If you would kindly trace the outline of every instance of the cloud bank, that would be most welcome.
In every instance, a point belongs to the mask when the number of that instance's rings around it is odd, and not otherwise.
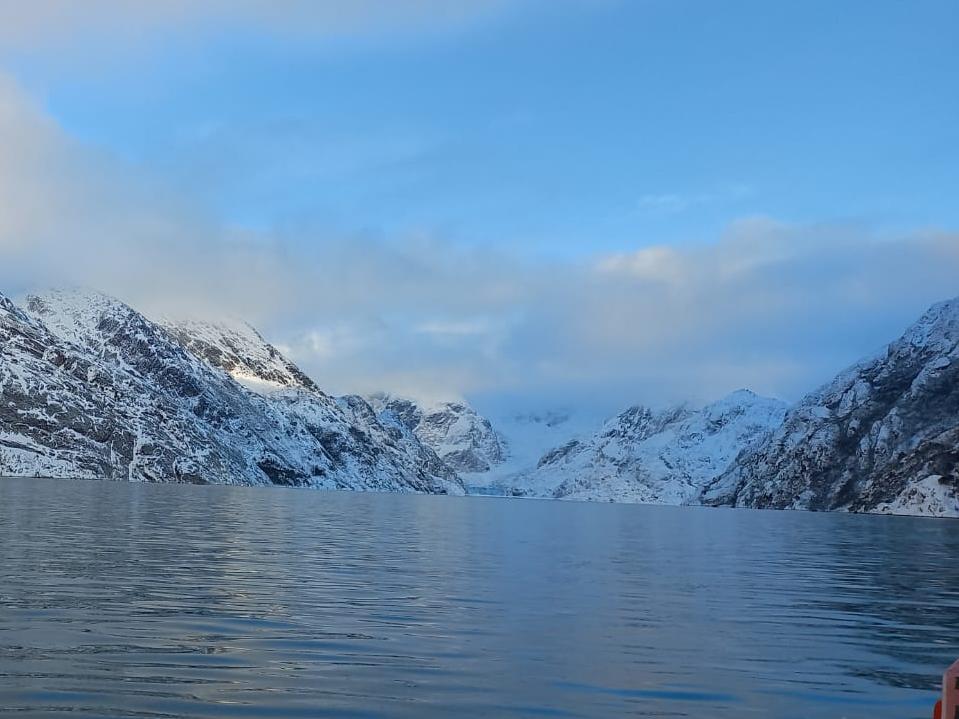
[[[589,400],[613,407],[640,401],[706,400],[741,386],[793,399],[849,362],[891,340],[931,302],[959,293],[959,233],[933,230],[885,237],[863,226],[799,226],[766,218],[747,218],[731,225],[722,235],[692,246],[658,246],[652,238],[638,238],[636,251],[575,261],[546,260],[460,247],[439,237],[328,236],[303,229],[292,235],[231,230],[191,199],[189,188],[168,187],[119,161],[73,142],[9,80],[0,77],[0,289],[12,295],[51,285],[86,285],[102,289],[154,314],[237,315],[255,322],[326,388],[334,392],[386,389],[422,396],[486,396],[515,393],[566,403]]]

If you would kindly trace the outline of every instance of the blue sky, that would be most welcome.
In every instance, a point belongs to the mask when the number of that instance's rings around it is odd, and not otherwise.
[[[136,48],[77,70],[68,55],[21,51],[11,66],[69,133],[194,186],[226,222],[259,227],[298,223],[377,232],[440,231],[465,242],[506,244],[546,253],[578,254],[645,243],[708,241],[730,220],[757,213],[795,222],[856,221],[892,228],[957,224],[959,175],[958,6],[955,2],[636,2],[540,3],[495,13],[454,31],[343,39],[203,27],[152,33]]]
[[[395,283],[395,267],[414,266],[436,293],[425,297],[401,283],[377,304],[365,295],[335,315],[323,314],[330,298],[302,297],[258,318],[316,374],[328,375],[339,390],[358,382],[337,366],[357,366],[357,357],[333,351],[366,332],[358,350],[383,341],[417,357],[398,377],[399,357],[363,366],[370,383],[395,381],[414,392],[416,366],[422,365],[453,394],[503,389],[489,377],[539,375],[554,359],[531,350],[529,338],[554,326],[538,343],[575,346],[570,316],[545,319],[536,307],[559,301],[544,288],[555,276],[586,296],[609,284],[584,275],[622,260],[651,249],[667,284],[673,264],[683,262],[685,283],[722,247],[740,247],[744,223],[756,248],[784,243],[798,266],[784,284],[801,286],[788,311],[768,323],[821,328],[789,343],[738,337],[735,312],[715,322],[715,346],[729,350],[715,382],[700,386],[700,364],[676,379],[673,394],[713,395],[752,375],[727,369],[740,364],[755,374],[760,389],[791,396],[896,334],[927,302],[959,291],[941,254],[951,256],[959,215],[959,41],[959,5],[954,0],[805,2],[650,0],[468,0],[453,10],[436,0],[362,1],[344,18],[343,2],[170,2],[173,12],[95,0],[87,17],[63,12],[59,0],[40,0],[33,11],[11,1],[0,5],[0,66],[33,111],[53,125],[59,138],[86,153],[85,172],[126,178],[118,184],[158,188],[165,217],[177,215],[203,253],[236,234],[273,252],[266,264],[319,265],[336,257],[366,282]],[[556,382],[581,382],[587,395],[597,374],[639,395],[663,383],[652,370],[631,374],[624,369],[641,355],[633,340],[607,350],[621,364],[585,363],[558,371]],[[909,251],[909,280],[881,299],[895,273],[847,261],[847,238],[855,235],[861,254],[872,254],[875,243],[918,248],[935,234],[938,249]],[[813,313],[818,272],[845,288],[866,287],[838,320]],[[498,268],[515,283],[494,299],[472,304],[449,298],[458,284],[485,298],[499,279]],[[691,298],[673,287],[671,311],[681,327]],[[616,314],[604,303],[648,301],[604,295],[590,299],[600,315]],[[742,287],[731,308],[754,302],[755,284]],[[428,343],[415,328],[451,329]],[[638,317],[657,310],[655,302],[632,309]],[[117,225],[106,206],[95,222]],[[429,344],[426,363],[411,347]],[[689,354],[692,339],[671,351]],[[136,244],[136,230],[118,242]]]

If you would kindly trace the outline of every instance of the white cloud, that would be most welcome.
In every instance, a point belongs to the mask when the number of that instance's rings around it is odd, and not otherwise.
[[[931,232],[886,237],[858,226],[795,226],[758,217],[737,222],[711,244],[679,247],[651,246],[581,262],[534,262],[486,250],[464,249],[430,236],[385,240],[363,237],[282,236],[228,231],[191,201],[189,189],[164,187],[114,160],[73,143],[9,81],[0,80],[0,289],[14,294],[48,284],[90,284],[151,311],[238,314],[256,323],[331,392],[385,389],[429,396],[517,392],[610,403],[713,397],[742,385],[791,398],[896,335],[931,302],[959,293],[959,233]]]

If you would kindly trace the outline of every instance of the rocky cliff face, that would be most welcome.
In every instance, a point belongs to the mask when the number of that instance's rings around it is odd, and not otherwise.
[[[157,392],[147,379],[101,349],[93,350],[52,331],[46,324],[3,299],[2,360],[0,364],[0,401],[4,407],[0,420],[0,473],[11,474],[92,477],[153,480],[198,481],[199,459],[194,449],[210,446],[212,427],[197,421],[185,403],[171,403],[169,395]],[[224,481],[243,476],[243,460],[233,452],[226,451],[205,458],[205,470]],[[192,386],[183,391],[195,392]]]
[[[936,305],[883,352],[844,371],[835,380],[803,399],[789,412],[782,426],[758,447],[740,457],[734,466],[707,489],[704,498],[708,503],[755,507],[890,512],[959,517],[959,348],[959,298]]]
[[[470,473],[486,472],[506,459],[507,451],[504,440],[493,428],[490,422],[466,404],[455,402],[444,402],[431,405],[421,405],[411,400],[380,393],[370,397],[369,401],[383,422],[402,425],[423,443],[430,447],[448,464],[459,472]]]
[[[363,423],[322,392],[295,367],[253,332],[226,328],[221,334],[210,324],[192,336],[187,325],[174,328],[159,325],[114,299],[90,292],[55,292],[28,298],[24,312],[4,297],[0,311],[0,404],[0,473],[161,481],[184,481],[253,484],[277,484],[400,491],[463,492],[458,477],[429,450],[377,422]],[[230,373],[235,371],[255,383],[281,388],[277,395],[256,393],[238,383]]]
[[[632,407],[609,421],[593,437],[571,441],[545,454],[534,469],[513,479],[513,493],[518,495],[606,501],[682,504],[696,501],[703,488],[725,470],[740,451],[763,437],[781,423],[787,407],[781,401],[760,397],[748,391],[739,391],[698,411],[682,406],[657,412],[642,406]]]

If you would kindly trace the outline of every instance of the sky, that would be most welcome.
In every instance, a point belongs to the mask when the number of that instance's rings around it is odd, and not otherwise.
[[[54,284],[94,285],[154,314],[233,314],[249,319],[331,392],[390,390],[421,397],[602,405],[711,400],[742,386],[792,400],[895,337],[932,302],[959,294],[959,41],[959,5],[953,0],[801,2],[650,0],[212,0],[129,3],[121,0],[0,0],[0,291],[14,296]]]

